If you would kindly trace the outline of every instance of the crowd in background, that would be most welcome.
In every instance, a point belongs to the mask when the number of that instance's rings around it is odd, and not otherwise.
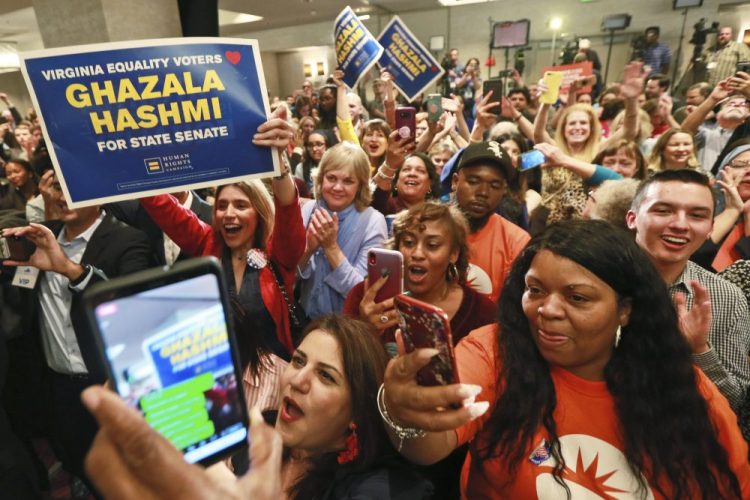
[[[436,92],[444,98],[441,114],[428,110],[429,94],[407,103],[388,72],[370,72],[351,90],[338,70],[318,89],[307,79],[290,96],[271,98],[272,115],[252,139],[257,146],[274,147],[283,171],[276,177],[78,209],[68,208],[33,109],[23,117],[4,93],[5,110],[0,117],[0,225],[5,235],[31,239],[37,246],[28,263],[41,271],[30,290],[12,284],[17,262],[5,262],[0,273],[0,382],[4,407],[0,419],[0,489],[17,498],[34,498],[49,487],[49,473],[39,457],[41,447],[61,461],[76,499],[121,491],[166,496],[248,493],[250,485],[233,481],[248,469],[247,457],[234,457],[203,472],[185,466],[132,415],[101,391],[79,398],[85,388],[105,383],[106,373],[81,309],[80,293],[95,282],[198,256],[217,256],[227,278],[248,406],[264,411],[253,423],[260,447],[274,443],[258,426],[261,418],[275,426],[284,448],[278,486],[287,498],[509,498],[619,491],[645,498],[747,498],[750,494],[747,439],[750,435],[750,74],[736,68],[750,53],[725,26],[705,53],[709,77],[676,96],[668,75],[672,54],[655,27],[647,29],[643,57],[616,71],[616,81],[602,81],[600,56],[582,39],[575,61],[591,61],[594,74],[577,80],[552,103],[542,98],[551,90],[542,75],[510,74],[500,95],[484,91],[480,60],[450,48],[442,62],[445,73]],[[368,254],[379,247],[403,255],[403,287],[412,297],[442,309],[449,318],[461,384],[428,388],[416,385],[416,374],[434,352],[404,354],[393,299],[376,300],[387,279],[366,281]],[[396,117],[406,107],[416,111],[413,135]],[[524,157],[533,150],[542,154],[543,164],[524,170]],[[148,467],[138,464],[137,455],[150,448]],[[141,438],[123,444],[127,432]],[[83,461],[94,444],[87,470]]]

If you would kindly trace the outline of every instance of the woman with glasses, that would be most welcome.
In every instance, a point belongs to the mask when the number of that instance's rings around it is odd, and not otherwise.
[[[724,157],[719,166],[719,173],[718,182],[723,192],[726,205],[724,211],[715,218],[711,238],[699,249],[694,260],[702,265],[709,266],[717,271],[722,271],[739,259],[750,259],[750,139],[744,139],[733,144],[730,152]]]
[[[315,170],[324,154],[329,148],[338,143],[338,141],[333,133],[329,130],[317,129],[310,133],[304,140],[304,150],[301,163],[297,164],[294,170],[294,176],[304,181],[310,191],[313,191],[313,180],[315,176]]]

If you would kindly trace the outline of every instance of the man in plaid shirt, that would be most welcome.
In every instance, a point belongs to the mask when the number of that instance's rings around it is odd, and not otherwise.
[[[705,50],[703,55],[709,75],[709,84],[715,85],[722,80],[735,74],[737,63],[741,61],[750,61],[750,49],[743,43],[739,43],[733,40],[733,31],[731,27],[725,26],[719,29],[716,38],[716,43]]]
[[[681,329],[693,351],[694,362],[716,384],[736,412],[742,406],[750,383],[750,364],[747,357],[750,352],[750,314],[747,301],[739,288],[688,260],[709,236],[713,227],[714,198],[707,176],[697,171],[685,169],[659,172],[642,183],[635,195],[631,208],[626,217],[629,228],[636,231],[636,242],[648,256],[667,285],[677,307]]]

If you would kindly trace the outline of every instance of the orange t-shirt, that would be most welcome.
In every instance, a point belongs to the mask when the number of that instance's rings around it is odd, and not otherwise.
[[[469,235],[468,240],[470,251],[470,261],[471,267],[469,275],[470,284],[478,291],[488,294],[492,301],[497,302],[503,283],[512,263],[526,245],[530,238],[527,232],[497,214],[493,214],[484,227],[477,232]]]
[[[613,399],[604,382],[594,382],[582,379],[564,369],[553,367],[551,371],[557,399],[554,417],[566,467],[563,479],[570,489],[573,498],[630,498],[638,495],[638,481],[629,468],[625,455]],[[532,440],[532,446],[511,478],[498,458],[472,464],[472,458],[483,439],[481,435],[475,438],[491,414],[492,408],[484,416],[457,429],[458,445],[471,441],[469,455],[462,471],[461,486],[462,498],[565,498],[565,492],[552,476],[554,461],[549,452],[549,445],[543,428]],[[497,325],[491,325],[474,331],[455,348],[461,383],[480,385],[483,389],[476,400],[489,400],[493,406],[496,400],[496,347]],[[747,459],[748,449],[737,425],[737,419],[726,400],[701,371],[697,369],[700,393],[707,399],[711,418],[719,432],[719,441],[728,453],[730,466],[739,481],[744,499],[750,497],[750,466]],[[650,497],[661,498],[657,490],[649,487]]]

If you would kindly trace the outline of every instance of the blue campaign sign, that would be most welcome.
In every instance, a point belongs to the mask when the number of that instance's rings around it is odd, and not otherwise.
[[[257,44],[255,40],[208,38],[152,40],[80,46],[31,52],[21,55],[22,68],[34,105],[38,111],[49,150],[68,203],[72,208],[236,181],[242,179],[278,174],[277,158],[270,148],[254,146],[250,139],[269,113],[265,83]]]
[[[221,304],[199,312],[181,323],[172,326],[144,340],[142,347],[147,357],[153,364],[162,389],[207,372],[218,374],[233,370],[228,334]]]
[[[438,62],[410,31],[397,15],[395,16],[384,29],[377,40],[384,47],[384,51],[378,63],[381,68],[386,69],[392,74],[394,84],[410,102],[428,87],[441,77],[444,71]]]
[[[347,6],[336,19],[334,25],[335,49],[338,67],[344,72],[344,81],[351,89],[355,86],[360,77],[368,71],[378,60],[383,52],[383,48],[370,33],[351,8]]]

